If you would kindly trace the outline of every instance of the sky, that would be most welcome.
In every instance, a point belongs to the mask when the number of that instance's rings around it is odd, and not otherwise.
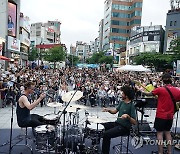
[[[46,22],[49,20],[58,20],[62,23],[61,26],[61,42],[67,46],[69,51],[70,44],[75,45],[76,41],[81,41],[89,43],[91,41],[93,41],[98,37],[99,23],[104,16],[104,0],[21,0],[21,11],[26,16],[30,17],[30,23],[41,22]],[[161,25],[165,26],[166,22],[166,16],[167,12],[170,8],[170,4],[169,0],[143,0],[142,21],[142,26],[147,26],[152,22],[153,25]]]

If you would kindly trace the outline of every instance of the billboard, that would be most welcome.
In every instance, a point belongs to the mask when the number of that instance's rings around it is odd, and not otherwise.
[[[8,36],[8,50],[20,52],[20,40],[17,39],[13,37]]]
[[[17,21],[17,5],[11,2],[8,2],[8,35],[14,37],[16,37],[16,29],[17,29],[16,27],[17,23],[16,25]]]

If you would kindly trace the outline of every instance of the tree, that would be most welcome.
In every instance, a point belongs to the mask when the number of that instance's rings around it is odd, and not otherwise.
[[[100,64],[106,63],[107,64],[112,64],[113,60],[113,56],[104,56],[100,58],[99,61]]]
[[[66,53],[63,48],[62,46],[56,46],[58,47],[54,47],[49,50],[45,52],[44,59],[47,61],[55,63],[54,64],[54,68],[56,68],[56,62],[60,62],[65,60],[66,54]]]
[[[161,69],[166,69],[166,65],[167,66],[169,67],[172,63],[174,59],[174,55],[163,54],[159,53],[144,53],[140,54],[141,55],[135,57],[134,60],[137,63],[135,64],[142,65],[140,64],[145,65],[152,66],[156,68],[156,70]]]
[[[104,64],[102,63],[111,64],[113,61],[113,56],[105,56],[105,52],[101,51],[102,52],[94,53],[91,58],[86,59],[87,62],[93,64]]]
[[[30,61],[34,61],[37,60],[38,56],[38,52],[36,48],[34,48],[29,52],[28,57],[29,62]]]
[[[70,66],[72,66],[76,65],[79,61],[79,57],[72,55],[68,55],[68,57],[67,57],[70,63]]]
[[[177,38],[172,40],[170,43],[169,51],[173,52],[175,55],[180,55],[180,37]]]

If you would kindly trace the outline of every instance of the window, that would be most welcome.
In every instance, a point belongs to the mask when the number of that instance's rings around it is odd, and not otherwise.
[[[178,25],[177,24],[177,21],[174,21],[174,26]]]
[[[172,21],[170,21],[170,26],[172,26]]]

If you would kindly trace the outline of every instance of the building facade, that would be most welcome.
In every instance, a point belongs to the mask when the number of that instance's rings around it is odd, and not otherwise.
[[[20,14],[20,44],[21,42],[20,47],[20,52],[21,50],[20,55],[21,65],[23,66],[27,66],[28,62],[28,55],[30,47],[30,21],[29,17],[23,15],[25,14],[21,13]]]
[[[31,24],[30,32],[31,36],[30,38],[31,42],[31,45],[34,46],[41,44],[60,44],[61,42],[60,38],[61,34],[60,27],[61,23],[58,21],[49,21],[46,23],[41,23],[43,22],[35,23]]]
[[[20,37],[19,33],[20,21],[20,0],[1,0],[0,7],[0,22],[1,20],[0,29],[0,40],[1,52],[0,54],[7,57],[18,61],[16,62],[20,63]]]
[[[126,50],[126,64],[133,64],[133,58],[138,55],[142,53],[149,52],[157,52],[155,53],[161,52],[161,53],[163,52],[164,38],[164,30],[161,25],[155,25],[153,26],[137,26],[132,28],[131,31],[130,40],[127,41]]]
[[[102,51],[103,49],[103,29],[104,23],[104,19],[102,19],[99,24],[99,32],[98,30],[99,36],[99,50]]]
[[[170,43],[172,40],[178,38],[176,37],[180,37],[180,11],[179,4],[178,6],[175,2],[177,1],[170,0],[174,3],[171,3],[171,10],[168,11],[167,15],[166,24],[166,28],[164,44],[164,53],[169,51]],[[179,2],[180,4],[180,1]]]
[[[132,27],[141,25],[142,7],[143,0],[106,0],[104,3],[104,16],[103,35],[103,46],[102,44],[103,50],[107,50],[111,48],[111,46],[114,46],[115,49],[121,48],[126,46],[126,41],[129,39],[130,35],[130,31]]]

